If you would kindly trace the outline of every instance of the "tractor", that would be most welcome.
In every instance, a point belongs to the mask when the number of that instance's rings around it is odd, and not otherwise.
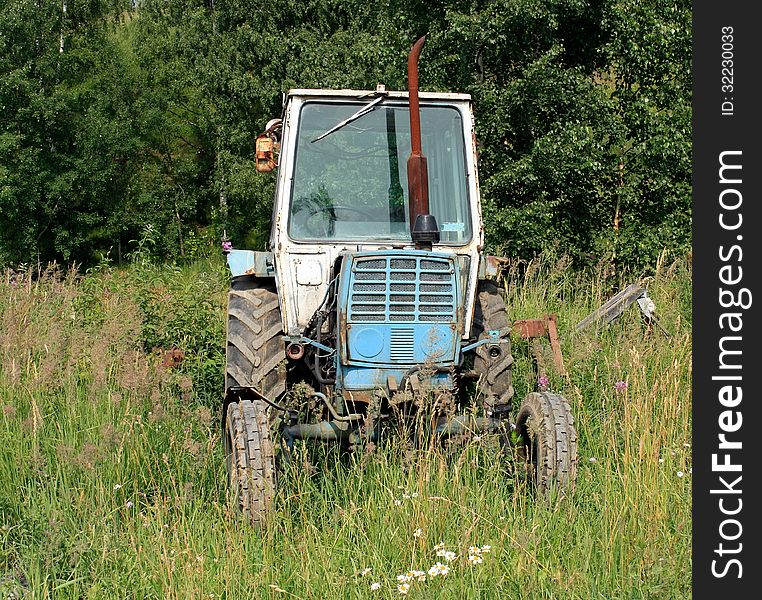
[[[228,295],[225,392],[221,419],[229,485],[239,507],[256,524],[264,524],[271,509],[281,461],[297,440],[333,441],[350,448],[377,441],[392,415],[418,419],[436,436],[497,432],[524,462],[526,477],[538,491],[573,488],[577,461],[576,434],[569,404],[561,395],[540,391],[529,393],[513,418],[511,323],[495,277],[501,261],[483,254],[484,234],[477,169],[477,148],[469,94],[419,92],[417,66],[425,37],[413,45],[408,60],[408,91],[358,90],[293,89],[285,95],[282,118],[271,120],[256,141],[256,167],[259,172],[275,171],[277,179],[268,251],[227,250],[232,285]],[[446,394],[455,406],[446,411],[427,404],[428,415],[415,415],[415,394]]]

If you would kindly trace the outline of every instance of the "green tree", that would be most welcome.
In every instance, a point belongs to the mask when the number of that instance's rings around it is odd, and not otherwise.
[[[47,0],[20,0],[6,3],[0,9],[0,186],[0,210],[3,216],[0,234],[0,262],[30,260],[37,256],[44,260],[81,258],[80,252],[90,246],[91,231],[103,221],[112,203],[111,195],[120,165],[112,160],[118,152],[118,122],[101,123],[100,127],[89,120],[89,108],[100,95],[93,74],[108,49],[107,35],[117,25],[120,11],[125,3],[117,0],[101,1],[70,0],[55,2]],[[110,132],[114,134],[113,139],[104,139]]]
[[[188,238],[217,238],[225,230],[237,246],[263,247],[269,232],[274,177],[256,175],[252,161],[255,138],[269,119],[280,115],[283,92],[296,87],[406,88],[406,55],[417,36],[428,34],[419,77],[423,89],[468,92],[474,97],[487,239],[490,251],[527,258],[551,246],[585,263],[605,257],[616,263],[650,264],[664,247],[683,252],[690,242],[690,4],[675,0],[485,0],[424,2],[420,0],[320,0],[259,2],[252,0],[143,0],[131,11],[120,0],[71,2],[64,15],[61,3],[23,0],[0,8],[0,205],[4,218],[0,238],[0,262],[34,257],[91,260],[99,251],[121,253],[150,225],[157,255],[170,258],[187,254]]]

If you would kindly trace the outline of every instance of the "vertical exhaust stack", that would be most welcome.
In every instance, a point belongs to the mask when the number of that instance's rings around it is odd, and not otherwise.
[[[408,80],[411,145],[411,154],[407,163],[407,168],[410,210],[410,222],[412,239],[418,249],[431,250],[432,244],[439,241],[439,230],[435,217],[429,213],[428,179],[427,162],[422,152],[418,90],[418,61],[426,36],[422,36],[412,47],[408,60]]]

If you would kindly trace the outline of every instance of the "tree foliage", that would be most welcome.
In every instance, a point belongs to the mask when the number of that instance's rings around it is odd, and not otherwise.
[[[406,55],[417,36],[428,34],[419,75],[422,89],[466,92],[473,95],[480,153],[480,175],[489,250],[511,256],[529,257],[552,246],[584,262],[606,257],[627,264],[651,264],[664,248],[681,253],[690,243],[690,3],[681,0],[476,0],[470,2],[406,0],[316,0],[256,0],[8,0],[0,10],[0,263],[55,259],[91,262],[107,252],[116,258],[129,251],[148,225],[155,234],[155,254],[165,257],[191,256],[225,231],[237,246],[263,247],[269,231],[274,177],[257,175],[253,168],[254,139],[270,118],[281,115],[282,93],[293,87],[372,88],[379,82],[392,89],[406,89]]]

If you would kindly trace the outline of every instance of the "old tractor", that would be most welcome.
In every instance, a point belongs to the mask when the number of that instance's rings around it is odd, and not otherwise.
[[[232,276],[228,309],[226,374],[222,421],[230,488],[242,510],[257,524],[266,518],[272,502],[281,454],[286,456],[296,440],[336,441],[348,448],[377,440],[392,414],[427,424],[433,437],[486,432],[500,433],[523,460],[535,489],[571,488],[576,472],[576,435],[568,402],[560,394],[530,392],[513,418],[511,326],[498,285],[491,278],[501,261],[483,255],[484,231],[480,205],[475,134],[469,95],[418,92],[417,63],[424,41],[422,37],[412,48],[408,63],[409,92],[387,91],[382,85],[371,91],[294,89],[285,96],[283,118],[272,120],[257,141],[257,171],[278,173],[268,252],[230,250],[227,257]],[[411,397],[429,392],[455,398],[455,410],[439,411],[433,402],[422,420]]]

